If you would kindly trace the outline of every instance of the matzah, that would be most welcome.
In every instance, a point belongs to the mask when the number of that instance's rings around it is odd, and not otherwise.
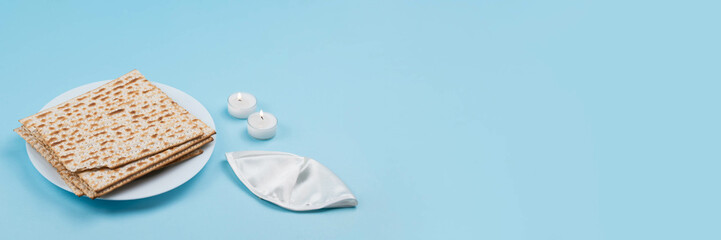
[[[202,133],[186,115],[178,111],[171,99],[135,70],[96,89],[20,121],[30,131],[56,154],[57,159],[71,172],[106,167],[114,168],[150,155],[200,136]]]
[[[88,186],[88,184],[79,177],[77,173],[69,172],[60,164],[56,161],[46,148],[37,141],[24,129],[21,127],[14,130],[17,133],[22,137],[48,161],[54,167],[55,167],[62,179],[69,187],[76,196],[88,195],[91,198],[95,198],[99,196],[97,192],[101,190],[99,189],[95,190]],[[138,177],[142,176],[141,172],[148,173],[150,169],[158,165],[163,166],[166,164],[149,163],[147,167],[141,168],[142,164],[137,164],[140,160],[125,167],[126,170],[135,166],[139,169],[135,171],[129,170],[117,175],[117,179],[124,181],[124,184],[118,184],[120,180],[109,186],[114,189],[123,185]],[[173,163],[183,161],[198,155],[203,152],[199,148],[213,140],[211,138],[206,138],[197,144],[197,146],[191,146],[190,150],[184,151],[181,154],[189,151],[195,149],[195,150],[180,157],[180,159],[174,160],[170,159]],[[91,170],[83,173],[94,172],[97,172],[93,174],[99,176],[107,172],[101,170]],[[102,190],[103,194],[107,194],[111,190]],[[131,179],[128,177],[134,177]]]
[[[24,126],[15,130],[23,138],[55,167],[62,178],[76,195],[80,196],[84,194],[91,198],[104,195],[148,173],[173,163],[179,162],[203,152],[199,148],[211,141],[215,131],[181,107],[135,70],[86,93],[20,121]]]
[[[49,162],[57,171],[63,180],[69,187],[75,195],[80,196],[84,195],[84,192],[79,188],[73,182],[68,176],[72,174],[63,167],[52,155],[50,151],[38,141],[26,130],[22,126],[13,130],[19,135]]]
[[[182,161],[184,155],[197,149],[213,141],[212,136],[199,143],[183,151],[152,165],[144,170],[134,174],[128,177],[124,180],[116,183],[104,189],[99,192],[95,193],[95,197],[90,197],[93,198],[102,196],[124,185],[129,183],[134,180],[151,172],[164,167],[168,165],[177,161]]]
[[[124,180],[129,176],[137,173],[159,162],[164,161],[174,155],[180,150],[191,149],[198,144],[202,144],[214,134],[214,130],[203,123],[199,122],[204,126],[204,134],[202,137],[172,148],[165,151],[114,169],[105,168],[79,172],[77,175],[95,191],[100,191],[120,181]]]

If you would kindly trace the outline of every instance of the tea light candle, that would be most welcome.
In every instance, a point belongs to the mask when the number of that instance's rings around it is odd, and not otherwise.
[[[228,110],[229,114],[237,118],[243,119],[248,118],[248,116],[256,110],[256,98],[252,94],[241,92],[236,93],[232,94],[228,97]]]
[[[276,133],[277,124],[277,120],[274,115],[269,113],[265,113],[261,110],[259,113],[255,113],[251,114],[248,118],[247,125],[247,130],[249,134],[253,137],[257,139],[264,140],[269,139],[274,137]]]

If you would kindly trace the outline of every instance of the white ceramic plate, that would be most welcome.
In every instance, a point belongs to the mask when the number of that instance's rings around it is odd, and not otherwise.
[[[215,141],[213,141],[200,148],[204,151],[202,154],[159,171],[154,172],[142,177],[98,199],[117,200],[129,200],[140,199],[158,195],[173,189],[183,184],[197,174],[205,165],[209,159],[214,149]],[[204,106],[191,96],[177,89],[170,86],[154,82],[154,84],[180,105],[215,130],[215,126],[212,117]],[[33,165],[44,177],[57,186],[67,191],[73,193],[61,178],[55,169],[34,149],[30,145],[26,143],[26,147],[28,155]],[[100,86],[110,80],[91,83],[81,86],[68,91],[54,98],[42,108],[43,110],[56,105]]]

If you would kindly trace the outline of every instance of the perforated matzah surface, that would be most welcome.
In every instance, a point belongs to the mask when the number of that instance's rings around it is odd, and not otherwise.
[[[170,98],[136,71],[131,72],[96,89],[20,121],[29,130],[54,152],[58,160],[70,171],[75,171],[106,167],[114,168],[181,144],[202,135],[202,130],[184,114],[177,109]]]
[[[139,177],[172,163],[181,161],[202,152],[199,148],[211,141],[215,131],[181,107],[135,70],[86,93],[20,121],[24,126],[15,130],[55,167],[62,178],[78,196],[84,194],[91,198],[98,197],[126,184]],[[187,140],[176,140],[189,132],[195,134]],[[112,159],[119,152],[126,154],[130,157],[119,156]],[[95,162],[99,160],[105,160],[104,164]]]

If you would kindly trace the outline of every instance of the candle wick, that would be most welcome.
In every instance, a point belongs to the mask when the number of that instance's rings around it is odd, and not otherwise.
[[[263,119],[265,118],[261,115],[260,118]]]

